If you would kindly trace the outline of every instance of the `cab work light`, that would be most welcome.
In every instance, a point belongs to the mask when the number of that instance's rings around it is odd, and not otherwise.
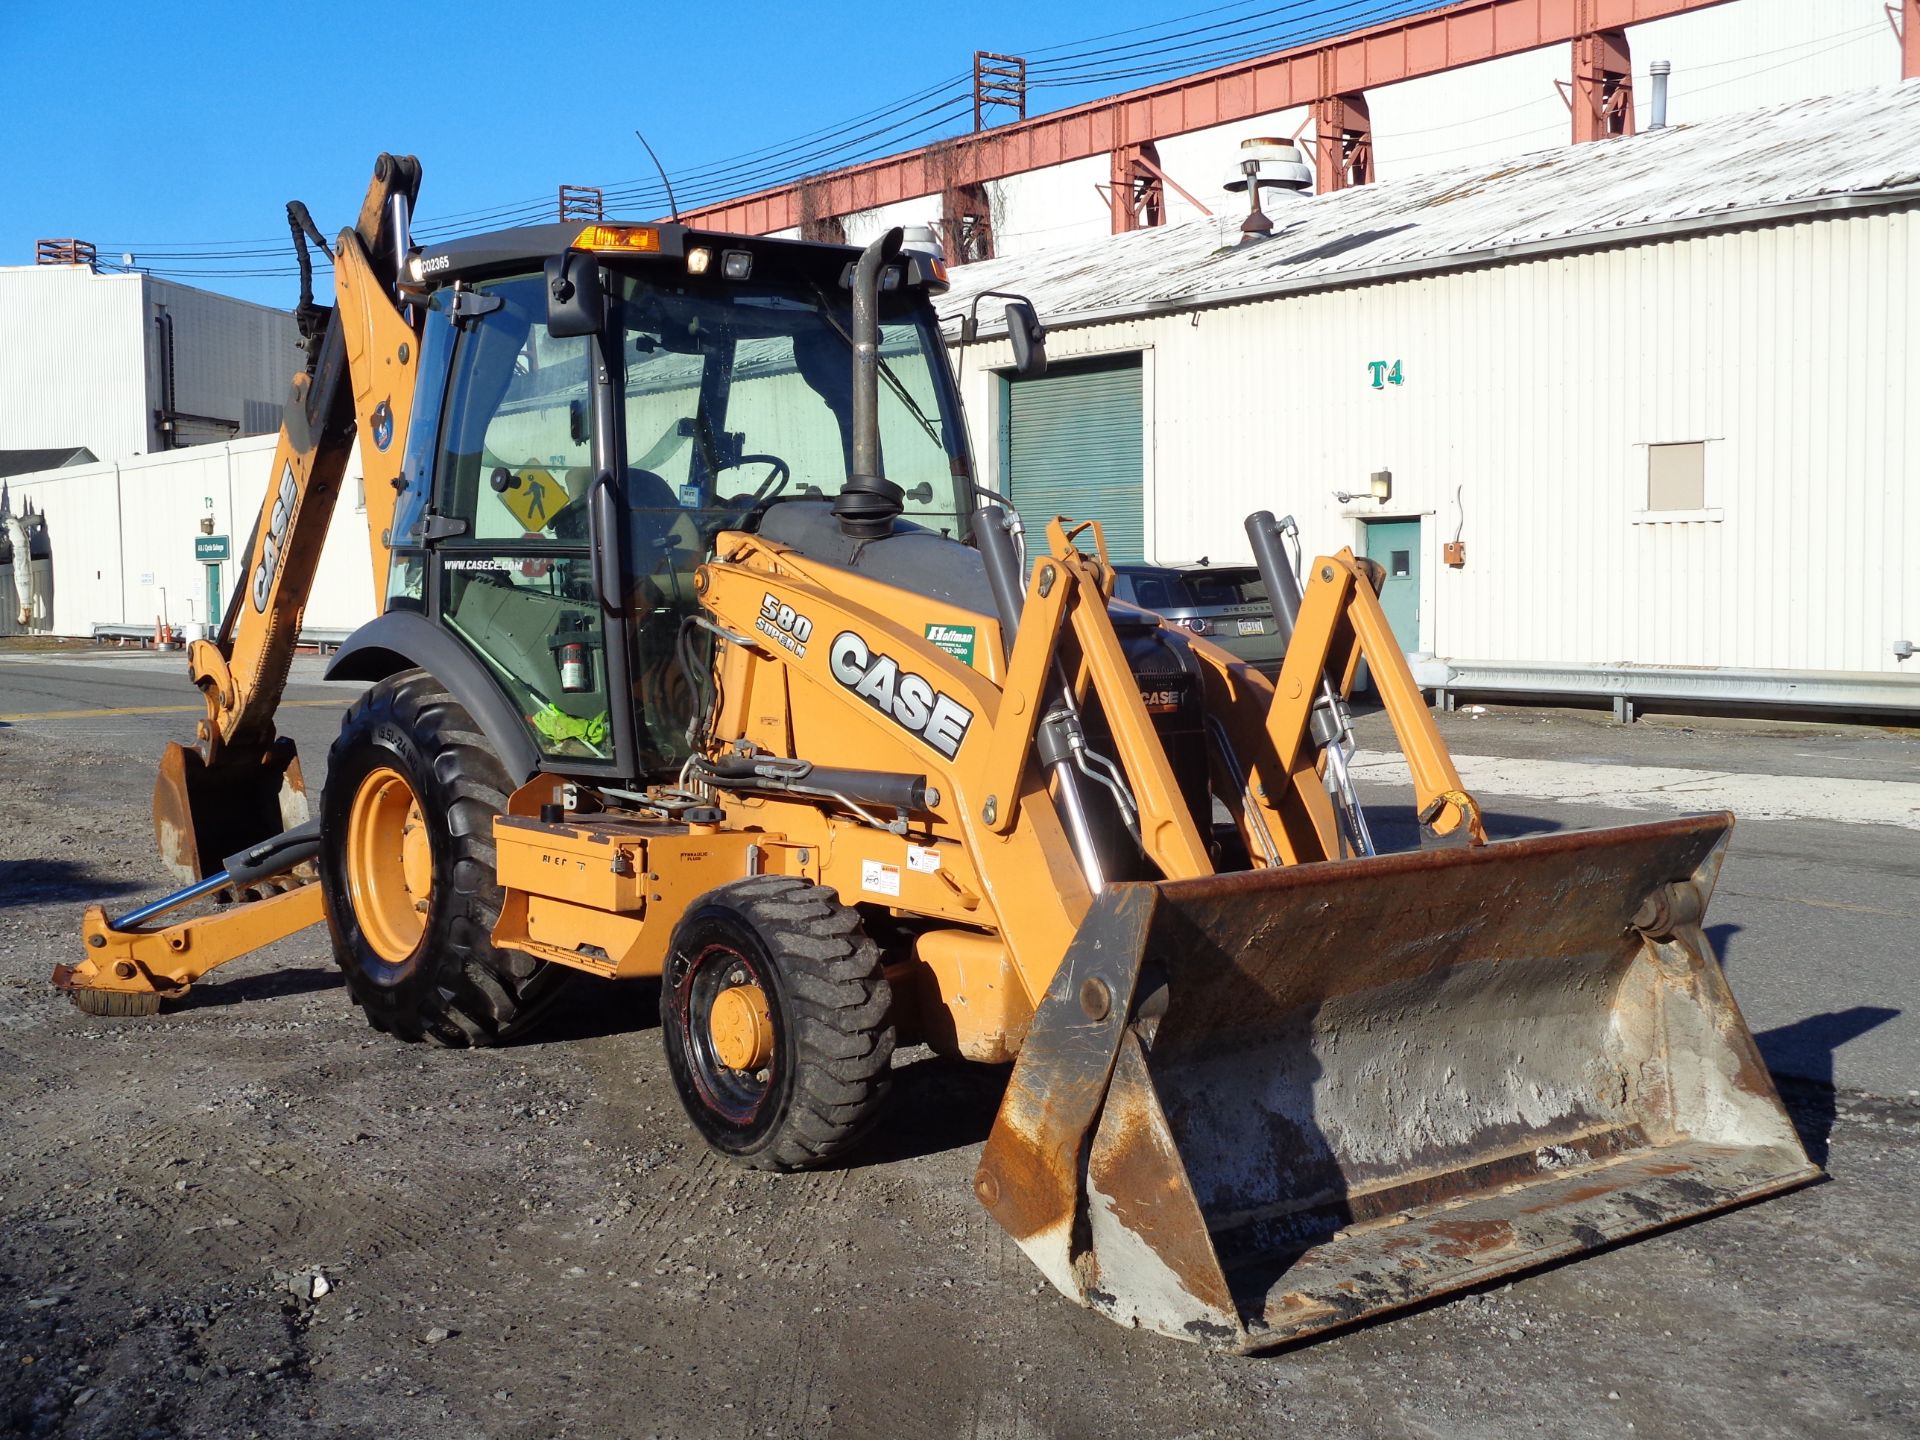
[[[582,229],[576,237],[573,249],[645,252],[658,253],[660,249],[660,235],[657,228],[648,226],[623,226],[589,225]]]
[[[900,289],[906,278],[903,266],[891,265],[882,270],[880,277],[880,290],[885,291],[894,291]],[[841,288],[852,289],[856,265],[853,261],[844,265],[840,280]]]
[[[712,256],[711,250],[703,246],[689,249],[686,257],[688,273],[695,276],[704,275],[710,267]]]
[[[722,259],[723,273],[727,279],[737,281],[746,280],[751,274],[753,258],[750,252],[742,250],[730,250],[723,252]]]

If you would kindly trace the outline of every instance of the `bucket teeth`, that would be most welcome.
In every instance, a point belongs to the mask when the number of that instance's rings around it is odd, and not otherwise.
[[[117,991],[78,988],[68,991],[69,997],[78,1008],[87,1014],[106,1017],[150,1017],[159,1013],[163,996],[154,991]]]

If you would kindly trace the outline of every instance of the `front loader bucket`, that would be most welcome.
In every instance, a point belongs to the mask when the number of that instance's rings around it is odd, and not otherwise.
[[[291,739],[282,737],[259,749],[222,751],[216,765],[208,766],[198,751],[174,742],[166,745],[157,774],[152,805],[157,844],[167,871],[182,883],[191,883],[221,871],[224,858],[259,844],[297,826],[309,817],[301,768]]]
[[[1733,818],[1720,816],[1157,884],[1115,884],[1097,900],[1036,1015],[976,1178],[981,1200],[1063,1292],[1123,1322],[1237,1351],[1256,1351],[1816,1179],[1699,925]]]

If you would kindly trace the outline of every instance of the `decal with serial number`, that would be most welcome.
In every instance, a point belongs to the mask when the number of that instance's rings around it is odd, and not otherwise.
[[[955,698],[937,690],[923,675],[903,670],[894,658],[883,653],[875,653],[863,637],[849,630],[836,634],[829,651],[829,666],[836,681],[948,759],[954,759],[975,715]]]

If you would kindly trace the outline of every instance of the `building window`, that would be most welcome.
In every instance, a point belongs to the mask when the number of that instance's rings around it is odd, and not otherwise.
[[[1683,443],[1653,444],[1648,446],[1646,511],[1650,513],[1671,512],[1700,512],[1706,508],[1705,481],[1705,442]]]

